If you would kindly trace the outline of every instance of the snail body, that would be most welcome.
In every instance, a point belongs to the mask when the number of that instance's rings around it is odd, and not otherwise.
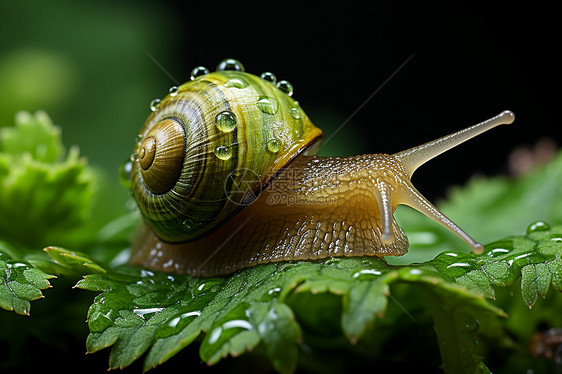
[[[246,267],[277,261],[321,259],[332,256],[398,256],[407,253],[408,239],[393,217],[393,213],[399,204],[409,205],[444,226],[462,239],[478,254],[484,247],[472,239],[421,195],[410,182],[413,172],[422,164],[443,152],[495,126],[513,122],[513,114],[507,111],[489,120],[423,145],[391,155],[379,154],[345,157],[317,157],[312,155],[323,134],[311,121],[293,98],[291,85],[283,80],[276,84],[272,74],[264,73],[261,78],[245,72],[236,60],[225,60],[214,74],[199,68],[202,74],[174,90],[155,107],[141,131],[132,158],[131,182],[133,194],[146,224],[133,243],[132,263],[167,271],[203,276],[224,275]]]

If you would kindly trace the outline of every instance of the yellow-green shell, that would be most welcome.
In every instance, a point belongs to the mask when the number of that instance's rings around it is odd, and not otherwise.
[[[303,151],[322,137],[322,131],[314,126],[297,102],[270,82],[248,73],[236,71],[219,71],[198,77],[178,87],[177,91],[165,97],[145,122],[133,154],[142,156],[133,161],[131,180],[133,193],[144,219],[162,240],[170,242],[181,242],[196,239],[210,232],[254,199],[259,190],[280,170]],[[144,148],[155,149],[153,138],[164,139],[164,135],[157,133],[162,129],[179,128],[180,132],[169,145],[163,139],[152,160]],[[181,140],[181,128],[183,128],[183,147],[178,146],[178,136]],[[181,170],[176,166],[177,161],[182,163]],[[156,182],[147,179],[156,178]]]

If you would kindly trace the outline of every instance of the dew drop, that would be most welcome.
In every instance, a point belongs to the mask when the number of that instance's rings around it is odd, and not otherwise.
[[[232,150],[229,146],[220,145],[215,148],[214,153],[216,157],[222,160],[227,160],[231,158],[232,156]]]
[[[143,139],[144,138],[142,134],[138,134],[135,138],[135,143],[140,145],[142,143]]]
[[[158,313],[160,312],[165,308],[161,307],[159,308],[148,308],[136,309],[138,308],[133,309],[133,313],[134,313],[143,319],[147,319],[145,317],[145,315],[148,315]]]
[[[341,261],[341,259],[336,257],[331,257],[326,260],[325,260],[324,264],[327,265],[335,265],[340,263]]]
[[[178,86],[172,86],[171,88],[170,86],[169,92],[170,96],[176,96],[178,91]]]
[[[141,269],[140,272],[140,276],[144,278],[149,277],[154,277],[155,274],[151,271],[149,270]]]
[[[282,142],[278,139],[277,138],[273,138],[268,141],[267,146],[268,151],[275,153],[279,152],[282,146]]]
[[[560,234],[552,234],[550,237],[551,242],[562,243],[562,235]]]
[[[233,78],[231,79],[225,83],[225,87],[232,87],[240,89],[242,89],[248,86],[249,85],[247,81],[241,78]]]
[[[382,274],[382,272],[374,269],[363,269],[355,273],[351,276],[354,278],[363,279],[361,280],[373,279]]]
[[[520,259],[528,257],[532,255],[532,253],[523,253],[523,254],[513,257],[512,261],[513,260],[520,260]]]
[[[472,333],[476,333],[479,329],[479,322],[477,319],[471,318],[467,318],[465,322],[464,321],[464,326],[467,332]]]
[[[156,111],[158,110],[160,105],[161,101],[160,99],[155,99],[151,101],[150,106],[151,111],[155,112]]]
[[[488,255],[494,256],[499,254],[500,255],[511,251],[515,248],[513,246],[513,242],[510,238],[506,240],[502,240],[491,243],[486,246],[489,251]]]
[[[194,312],[189,312],[181,314],[180,316],[176,317],[169,321],[168,326],[175,328],[181,320],[190,317],[196,317],[200,315],[202,313],[199,311],[192,311]]]
[[[236,123],[237,123],[235,115],[230,111],[226,111],[219,113],[215,118],[215,124],[217,128],[221,131],[225,132],[229,132],[233,131],[236,127]]]
[[[488,255],[492,257],[496,257],[510,252],[510,250],[505,248],[494,248],[488,252]]]
[[[193,223],[190,219],[186,219],[182,222],[182,226],[186,229],[188,230],[192,228],[193,224]]]
[[[129,189],[131,188],[131,181],[132,165],[133,165],[131,160],[127,160],[121,164],[119,171],[120,181],[123,186]]]
[[[471,267],[471,265],[469,263],[465,262],[454,262],[456,263],[452,263],[446,266],[447,270],[449,268],[455,267],[459,267],[464,268]]]
[[[411,269],[410,271],[409,269],[409,274],[414,275],[422,275],[422,271],[419,269]]]
[[[279,295],[282,290],[280,287],[274,287],[276,288],[269,289],[267,293],[262,295],[261,299],[259,300],[262,302],[267,302],[279,297]]]
[[[277,78],[276,77],[273,73],[269,72],[263,72],[260,77],[265,80],[274,84],[277,82]]]
[[[200,76],[205,75],[210,73],[210,71],[206,68],[202,66],[198,66],[193,69],[190,74],[190,79],[193,80]]]
[[[226,70],[243,72],[245,71],[244,67],[241,62],[235,59],[231,58],[228,58],[223,60],[217,65],[216,71],[224,71]]]
[[[282,80],[277,83],[277,87],[284,92],[289,96],[292,96],[294,91],[293,92],[293,88],[292,84],[285,80]]]
[[[550,227],[546,222],[542,221],[537,221],[528,226],[527,230],[527,234],[530,234],[535,232],[539,232],[546,231],[550,230]]]
[[[281,288],[280,287],[276,287],[274,288],[269,290],[268,293],[269,295],[273,295],[272,294],[281,292]]]
[[[278,100],[272,97],[265,96],[261,96],[258,98],[257,105],[258,107],[262,112],[273,115],[277,113],[278,112],[279,104]]]
[[[133,152],[130,156],[130,161],[134,162],[138,160],[139,158],[139,154],[137,152]]]
[[[292,108],[289,110],[291,115],[294,119],[299,119],[301,118],[301,114],[299,109],[295,107],[296,108]]]

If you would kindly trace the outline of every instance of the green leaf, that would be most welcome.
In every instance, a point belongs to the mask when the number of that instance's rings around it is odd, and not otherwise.
[[[55,263],[68,270],[81,275],[97,273],[104,273],[106,270],[100,265],[93,260],[86,254],[80,252],[67,250],[63,248],[50,246],[44,249],[44,250],[52,259]]]
[[[371,281],[359,282],[351,287],[349,291],[344,296],[343,302],[342,327],[344,332],[352,343],[356,343],[358,339],[367,328],[374,322],[375,316],[382,317],[387,305],[387,297],[389,294],[389,288],[387,284],[381,280],[376,279]],[[374,269],[363,269],[371,272]],[[362,274],[366,273],[364,270]]]
[[[10,127],[0,128],[0,153],[9,154],[13,156],[22,156],[27,153],[34,160],[47,163],[53,163],[59,160],[62,156],[64,151],[60,137],[60,129],[54,126],[50,118],[45,112],[41,111],[36,112],[35,116],[27,112],[17,112],[15,119],[15,127]]]
[[[510,237],[490,244],[481,256],[451,251],[445,252],[428,262],[406,266],[392,266],[377,258],[338,258],[312,262],[296,262],[269,264],[243,270],[226,278],[200,279],[128,267],[105,273],[87,275],[76,287],[99,292],[87,315],[91,333],[87,342],[88,351],[93,352],[111,346],[110,368],[125,367],[146,352],[145,369],[157,366],[191,343],[202,333],[206,334],[200,346],[201,359],[211,365],[228,356],[237,356],[262,344],[275,370],[290,373],[296,366],[298,348],[302,341],[302,320],[295,319],[289,295],[308,295],[310,306],[315,303],[315,296],[327,292],[341,296],[341,330],[350,342],[357,343],[386,311],[394,284],[409,284],[420,289],[433,315],[444,367],[449,372],[481,372],[487,370],[474,344],[479,324],[494,325],[489,321],[507,314],[486,300],[495,297],[494,287],[513,286],[520,277],[524,303],[531,307],[539,295],[545,295],[550,285],[560,291],[562,242],[559,238],[562,226],[550,228],[544,223],[538,231],[531,230],[527,236]]]
[[[301,332],[300,327],[296,321],[292,309],[277,300],[273,300],[269,303],[265,304],[258,304],[251,308],[249,314],[252,325],[258,327],[258,332],[266,347],[268,355],[274,367],[280,372],[293,372],[296,368],[298,353],[296,343],[301,342]]]
[[[447,216],[452,217],[458,225],[468,232],[477,234],[480,241],[489,242],[505,236],[524,231],[529,222],[541,220],[561,224],[562,220],[562,151],[553,160],[541,167],[518,179],[512,179],[505,177],[496,177],[492,179],[474,178],[465,186],[453,189],[448,199],[438,206]]]
[[[60,142],[60,133],[44,112],[38,112],[35,116],[21,111],[16,117],[16,127],[2,128],[0,132],[0,214],[0,238],[18,247],[34,249],[53,243],[62,243],[72,230],[85,221],[89,213],[94,187],[94,173],[86,167],[86,160],[79,158],[77,148],[71,148],[66,158],[62,158],[62,146]]]
[[[43,297],[42,290],[52,287],[48,280],[55,277],[35,268],[27,262],[14,259],[10,254],[14,252],[9,246],[4,243],[0,242],[0,307],[4,309],[24,315],[29,315],[31,306],[29,302]]]
[[[447,373],[485,373],[489,372],[480,355],[476,352],[477,334],[480,322],[499,316],[507,317],[504,313],[477,296],[469,297],[459,289],[452,287],[448,289],[425,286],[421,288],[433,316],[434,326],[438,338],[442,361],[442,368]]]

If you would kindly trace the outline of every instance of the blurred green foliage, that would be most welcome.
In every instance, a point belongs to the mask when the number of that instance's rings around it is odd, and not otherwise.
[[[79,158],[78,148],[72,148],[65,154],[60,138],[60,129],[54,126],[46,113],[38,111],[34,116],[27,112],[20,112],[16,115],[15,126],[0,128],[0,220],[0,237],[12,243],[21,249],[29,249],[36,251],[49,243],[70,243],[64,239],[72,230],[84,224],[90,217],[93,196],[96,188],[96,177],[92,170],[86,167],[86,160]]]
[[[167,19],[167,10],[148,2],[136,2],[134,6],[107,1],[92,3],[68,1],[59,1],[55,3],[35,1],[0,2],[0,103],[0,126],[11,124],[16,112],[21,110],[34,111],[41,109],[47,111],[57,124],[63,127],[64,144],[79,144],[82,153],[95,165],[102,166],[114,177],[112,183],[118,184],[117,170],[132,148],[134,138],[149,112],[148,104],[157,94],[166,92],[167,86],[173,84],[149,56],[155,56],[164,66],[168,66],[170,44],[159,42],[167,37],[169,30],[154,23],[154,19]],[[115,192],[126,198],[126,191],[116,188]],[[188,68],[185,68],[183,79],[187,76]]]
[[[166,94],[169,87],[187,80],[190,70],[207,60],[204,51],[190,51],[190,39],[195,35],[184,35],[178,32],[182,28],[172,7],[158,6],[152,2],[140,1],[135,3],[106,1],[91,3],[64,0],[53,3],[36,1],[0,2],[0,110],[0,126],[10,124],[16,112],[20,110],[34,111],[44,109],[63,130],[64,144],[78,144],[83,155],[94,165],[100,165],[114,175],[117,184],[117,170],[132,149],[135,136],[149,113],[149,104],[152,99]],[[345,117],[334,110],[315,120],[328,130],[345,121]],[[337,147],[356,142],[352,137],[349,142],[331,141],[325,154],[353,154],[349,146],[347,151]],[[191,60],[178,59],[176,49],[195,56]],[[120,190],[124,197],[126,191]]]

